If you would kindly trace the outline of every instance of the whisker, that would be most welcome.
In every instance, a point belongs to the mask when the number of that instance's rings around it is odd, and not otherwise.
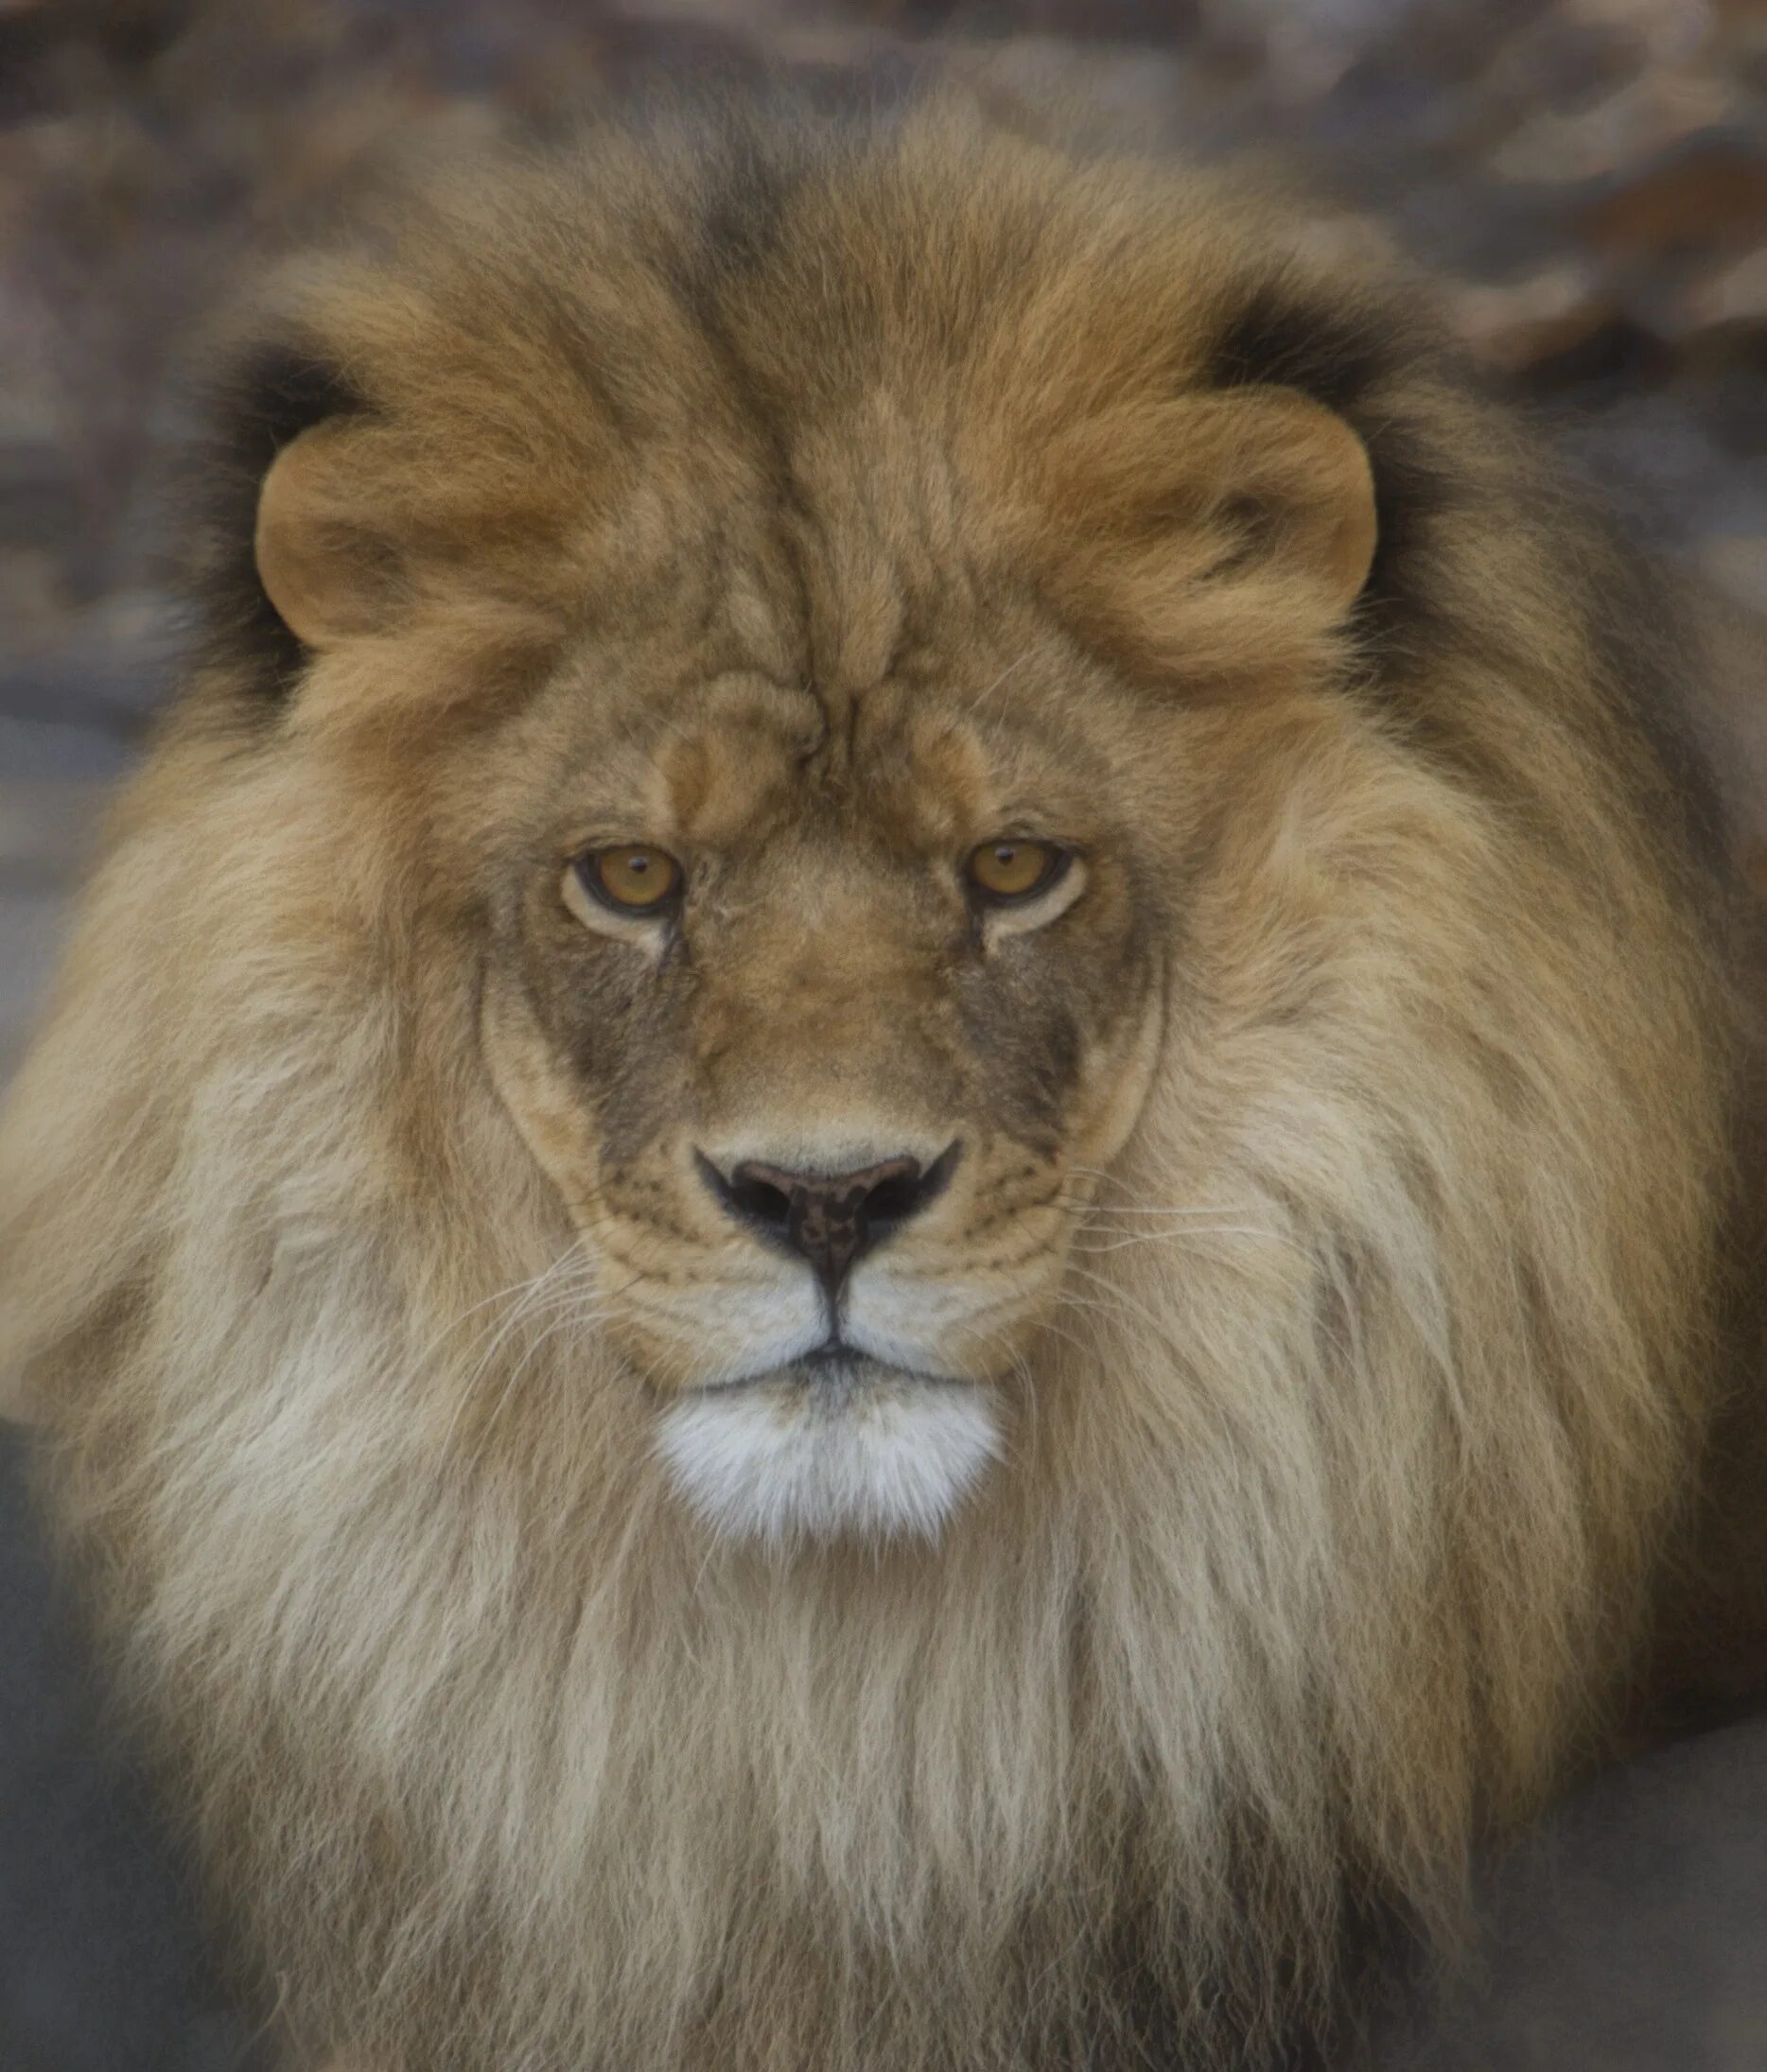
[[[1059,1339],[1074,1349],[1087,1364],[1092,1361],[1095,1349],[1089,1346],[1080,1337],[1047,1316],[1040,1326],[1042,1331]],[[1066,1307],[1105,1313],[1115,1318],[1115,1313],[1107,1305],[1093,1298],[1078,1297],[1064,1291],[1057,1299],[1058,1308]]]
[[[475,1464],[483,1454],[494,1429],[514,1396],[519,1379],[544,1344],[563,1331],[599,1321],[608,1313],[602,1307],[580,1308],[569,1304],[561,1306],[567,1311],[534,1338],[515,1366],[480,1434],[478,1448],[474,1455]]]
[[[503,1342],[534,1310],[547,1315],[554,1298],[562,1298],[578,1283],[593,1275],[593,1263],[575,1243],[551,1266],[524,1285],[520,1300],[497,1323],[494,1335],[461,1388],[460,1397],[443,1439],[444,1451],[450,1447],[460,1421]],[[482,1343],[490,1325],[485,1326],[473,1342],[473,1349]]]
[[[577,1240],[573,1239],[571,1245],[551,1265],[530,1280],[516,1282],[470,1304],[457,1315],[417,1355],[417,1366],[425,1365],[453,1332],[468,1318],[488,1307],[534,1289],[554,1273],[579,1248]]]
[[[990,697],[1029,656],[1031,651],[1025,650],[1006,666],[992,682],[975,693],[969,705],[968,711],[972,717],[985,699]]]
[[[605,1291],[600,1301],[582,1301],[573,1291],[559,1290],[558,1297],[542,1315],[565,1311],[529,1345],[508,1378],[482,1430],[474,1461],[482,1454],[492,1432],[513,1396],[520,1377],[544,1344],[560,1332],[599,1322],[611,1313],[612,1302],[630,1288],[639,1277],[635,1275],[613,1290]]]
[[[1189,1219],[1211,1215],[1221,1216],[1242,1215],[1248,1211],[1245,1203],[1226,1202],[1214,1204],[1204,1203],[1100,1202],[1079,1193],[1070,1194],[1059,1191],[1037,1206],[1048,1206],[1062,1213],[1096,1221],[1154,1218]]]
[[[1076,1240],[1071,1247],[1074,1252],[1094,1256],[1146,1244],[1187,1244],[1222,1236],[1269,1240],[1289,1246],[1293,1242],[1265,1227],[1226,1225],[1201,1226],[1192,1225],[1181,1228],[1112,1234],[1103,1243],[1087,1243]]]

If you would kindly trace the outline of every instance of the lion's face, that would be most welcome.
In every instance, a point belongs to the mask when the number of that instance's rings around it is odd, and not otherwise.
[[[608,1334],[645,1383],[678,1484],[724,1529],[779,1534],[931,1530],[1001,1448],[1001,1405],[1051,1315],[1076,1215],[1135,1119],[1161,1014],[1160,935],[1125,798],[1130,773],[1109,726],[1084,741],[1059,727],[1052,696],[1079,664],[1029,634],[1014,654],[977,637],[849,695],[737,665],[696,675],[692,659],[602,649],[563,670],[513,743],[520,768],[548,772],[546,796],[523,801],[529,838],[497,891],[481,1033],[494,1081],[528,1145],[557,1189],[597,1273],[596,1302]]]

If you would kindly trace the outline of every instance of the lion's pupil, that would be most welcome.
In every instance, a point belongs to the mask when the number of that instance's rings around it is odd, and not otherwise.
[[[671,892],[676,876],[673,860],[659,851],[649,849],[626,850],[611,849],[601,852],[595,861],[595,871],[610,897],[622,904],[647,907],[656,905]]]
[[[1019,897],[1038,887],[1049,874],[1053,854],[1046,844],[1035,842],[997,841],[972,851],[969,868],[972,882],[990,895],[1004,898]]]

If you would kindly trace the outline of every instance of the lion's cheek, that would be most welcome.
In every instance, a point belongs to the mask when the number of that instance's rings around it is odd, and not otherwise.
[[[1165,1013],[1163,972],[1155,965],[1144,975],[1139,1007],[1111,1027],[1115,1041],[1099,1041],[1085,1048],[1075,1090],[1067,1159],[1071,1166],[1107,1167],[1126,1147],[1144,1111],[1158,1070],[1163,1046]]]
[[[481,1046],[495,1090],[535,1161],[551,1181],[577,1228],[582,1230],[593,1216],[598,1194],[599,1159],[592,1111],[562,1084],[547,1041],[514,984],[494,976],[486,981],[481,1013]]]

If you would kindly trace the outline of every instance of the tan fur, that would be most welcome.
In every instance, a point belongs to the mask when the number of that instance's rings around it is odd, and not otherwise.
[[[1557,479],[1403,333],[1408,294],[1284,260],[1285,225],[1195,174],[1029,143],[938,96],[891,117],[699,117],[474,178],[408,216],[379,255],[303,271],[269,325],[357,394],[325,468],[392,579],[369,630],[345,628],[277,689],[244,637],[212,647],[125,802],[0,1139],[0,1347],[53,1436],[51,1502],[222,1895],[303,2049],[401,2072],[925,2072],[1121,2063],[1251,2063],[1281,2033],[1327,2026],[1348,1931],[1371,1910],[1444,1928],[1474,1841],[1524,1817],[1598,1746],[1629,1693],[1709,1412],[1731,1065],[1721,929],[1672,775],[1634,712],[1670,681],[1643,582]],[[653,1436],[778,1273],[709,1208],[687,1159],[695,1142],[833,1140],[966,1144],[947,1198],[879,1258],[958,1316],[933,1349],[999,1406],[1007,1452],[932,1538],[729,1544],[678,1501]],[[583,926],[558,894],[576,847],[643,836],[693,861],[690,965]],[[1037,932],[967,932],[954,860],[1033,806],[1084,858],[1081,896]],[[1243,373],[1219,341],[1291,323],[1375,342],[1341,397],[1300,348]]]

